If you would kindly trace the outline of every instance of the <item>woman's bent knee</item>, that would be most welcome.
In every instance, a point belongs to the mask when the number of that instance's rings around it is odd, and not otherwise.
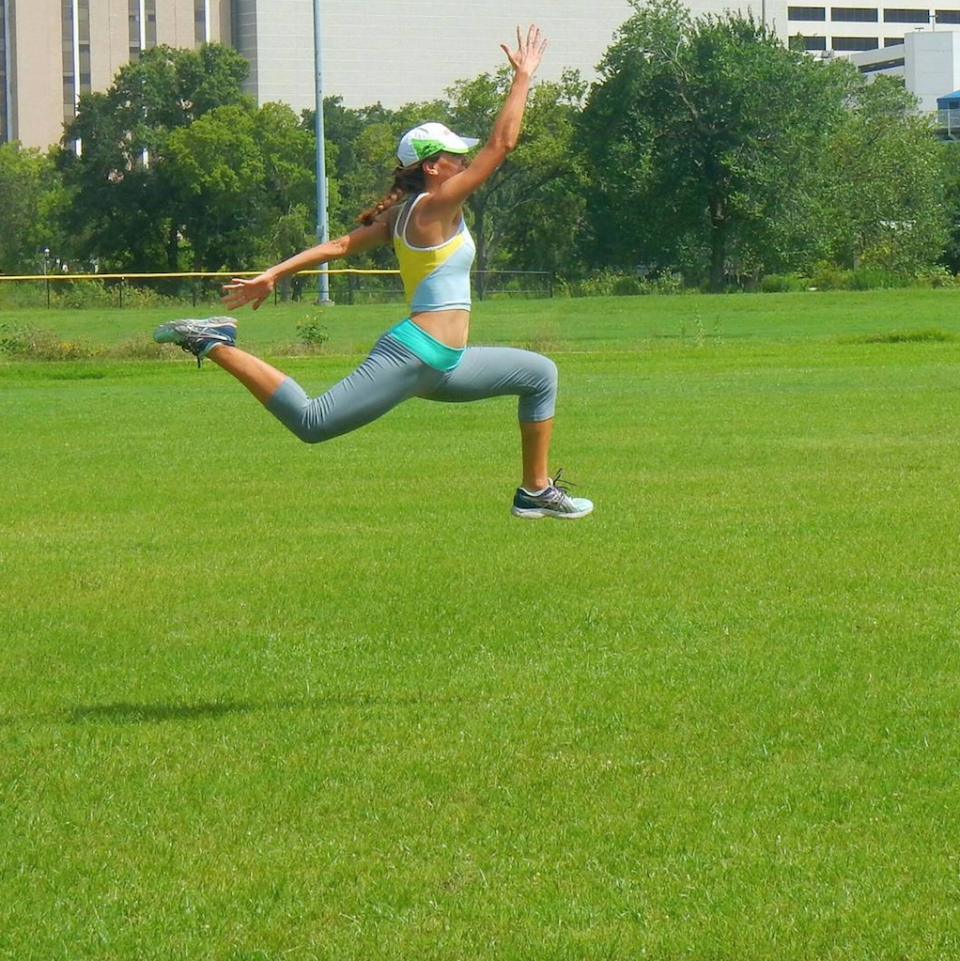
[[[280,385],[265,405],[267,410],[272,414],[300,440],[308,444],[315,444],[329,439],[329,432],[325,430],[322,422],[311,417],[312,401],[297,383],[288,377]]]
[[[536,355],[536,362],[531,365],[532,380],[530,392],[520,397],[519,406],[519,419],[526,422],[541,421],[554,417],[558,380],[558,372],[556,364],[550,359],[541,355]]]
[[[330,439],[328,435],[323,432],[305,425],[301,425],[293,426],[287,425],[292,432],[298,439],[307,444],[312,445],[318,444]]]
[[[543,365],[543,370],[542,374],[544,381],[544,388],[556,392],[558,381],[558,368],[554,361],[546,357],[542,357]]]

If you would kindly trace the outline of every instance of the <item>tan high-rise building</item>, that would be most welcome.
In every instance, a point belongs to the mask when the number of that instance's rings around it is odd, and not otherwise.
[[[208,40],[231,42],[231,0],[0,0],[0,142],[18,140],[27,146],[45,147],[60,140],[64,121],[73,118],[80,93],[107,90],[121,65],[137,58],[141,51],[162,43],[176,47],[195,47]]]

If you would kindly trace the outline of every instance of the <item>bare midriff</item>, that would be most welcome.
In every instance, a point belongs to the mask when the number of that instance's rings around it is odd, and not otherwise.
[[[469,331],[470,311],[462,309],[451,309],[438,311],[423,311],[412,314],[411,319],[415,324],[435,339],[447,346],[458,349],[466,347]]]

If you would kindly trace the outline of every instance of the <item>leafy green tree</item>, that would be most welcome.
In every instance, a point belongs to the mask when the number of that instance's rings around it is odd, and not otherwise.
[[[206,44],[197,51],[160,46],[144,52],[138,62],[122,67],[109,91],[82,96],[76,118],[67,126],[57,162],[71,196],[64,223],[83,257],[100,259],[107,268],[150,270],[162,265],[171,271],[179,268],[182,227],[189,212],[184,196],[171,189],[165,166],[169,139],[176,130],[185,128],[216,108],[232,106],[252,108],[252,102],[240,87],[250,68],[246,60],[236,52],[219,44]]]
[[[180,202],[179,226],[193,253],[192,269],[246,266],[251,254],[251,238],[258,237],[264,205],[264,163],[256,140],[254,112],[242,106],[227,106],[214,109],[190,125],[173,131],[166,145],[164,178]]]
[[[942,265],[955,273],[960,272],[960,144],[956,141],[947,141],[943,143],[944,183],[944,199],[949,227],[949,235],[941,260]]]
[[[948,208],[946,195],[947,167],[944,145],[936,140],[932,118],[917,111],[917,101],[898,78],[880,77],[870,83],[858,77],[848,101],[848,109],[828,142],[819,171],[821,190],[820,217],[830,234],[830,258],[844,266],[872,265],[908,274],[932,265],[942,254],[949,240]]]
[[[447,106],[440,102],[410,104],[392,111],[379,104],[355,109],[343,107],[340,98],[326,98],[324,105],[324,127],[328,184],[328,212],[330,235],[335,236],[356,228],[358,215],[382,197],[389,187],[397,161],[396,150],[397,142],[404,131],[427,119],[447,117]],[[387,247],[380,247],[351,259],[350,267],[389,269],[397,267],[392,253]],[[303,111],[302,126],[312,131],[315,123],[315,111]]]
[[[284,260],[317,241],[316,141],[314,128],[298,124],[292,110],[277,104],[265,104],[258,114],[258,137],[265,165],[267,202],[267,225],[260,253],[261,263],[275,263]],[[339,145],[326,138],[327,191],[328,216],[340,210],[340,182],[336,172],[338,167]],[[291,288],[301,287],[308,281],[296,279],[280,283],[280,294],[285,299],[291,294]]]
[[[312,236],[306,230],[315,193],[313,137],[301,127],[289,107],[270,103],[255,111],[245,104],[215,108],[191,124],[173,131],[168,141],[164,176],[182,205],[181,231],[192,254],[194,269],[242,268],[283,259],[310,242]]]
[[[690,273],[707,275],[711,289],[721,290],[732,259],[759,270],[788,256],[790,236],[778,226],[801,217],[805,207],[802,171],[816,169],[824,139],[842,116],[844,91],[850,77],[845,68],[833,69],[784,47],[770,30],[737,13],[693,19],[676,0],[630,1],[636,12],[624,25],[601,65],[601,78],[592,91],[582,115],[581,141],[590,169],[591,251],[596,263],[628,267],[641,263],[685,264]]]
[[[260,108],[255,117],[254,133],[264,163],[264,188],[270,210],[284,217],[296,206],[309,210],[316,206],[315,133],[302,127],[293,111],[285,105],[277,103],[267,103]],[[327,161],[332,168],[328,173],[329,186],[337,203],[337,178],[330,175],[336,168],[338,149],[335,144],[326,143]]]
[[[44,260],[43,249],[49,249],[54,260],[62,260],[68,256],[62,233],[58,226],[59,212],[66,198],[52,159],[36,150],[23,148],[16,142],[0,145],[0,273],[36,272]]]
[[[466,201],[477,247],[478,286],[483,293],[483,271],[496,266],[518,265],[530,269],[544,267],[555,269],[574,255],[573,244],[584,205],[581,183],[582,173],[574,154],[575,121],[581,108],[585,87],[576,72],[568,71],[556,82],[539,82],[531,92],[518,145],[492,177]],[[448,93],[450,97],[449,122],[453,128],[467,135],[486,137],[503,102],[510,83],[510,71],[506,69],[455,85]]]
[[[342,234],[356,226],[356,216],[381,196],[388,183],[390,172],[396,164],[396,143],[403,131],[419,122],[421,112],[429,113],[429,106],[412,105],[393,112],[379,104],[361,108],[344,108],[340,97],[331,97],[324,100],[324,124],[327,175],[335,184],[336,190],[328,190],[328,209],[331,234]],[[303,125],[314,131],[315,111],[303,111]],[[371,127],[377,133],[365,133]]]
[[[530,269],[540,267],[555,269],[573,255],[574,236],[584,205],[580,168],[573,153],[575,122],[586,89],[576,73],[569,72],[558,82],[537,84],[532,93],[518,147],[490,180],[467,201],[466,210],[477,244],[477,269],[481,271],[495,266],[518,265]],[[325,137],[338,145],[339,218],[331,214],[331,229],[350,230],[358,213],[384,194],[396,163],[396,144],[404,131],[428,119],[444,122],[462,134],[482,138],[489,133],[509,86],[508,70],[460,82],[447,91],[448,100],[408,104],[394,111],[376,105],[358,110],[346,109],[337,98],[324,101]],[[357,262],[380,267],[395,267],[391,252],[380,247]],[[313,124],[313,115],[305,111],[304,124]]]

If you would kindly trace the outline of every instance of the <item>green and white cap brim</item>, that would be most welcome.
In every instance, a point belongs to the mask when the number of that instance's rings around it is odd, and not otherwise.
[[[421,125],[405,133],[399,142],[397,156],[402,166],[411,166],[441,151],[456,154],[465,154],[479,144],[479,139],[461,137],[441,123],[429,122]]]

